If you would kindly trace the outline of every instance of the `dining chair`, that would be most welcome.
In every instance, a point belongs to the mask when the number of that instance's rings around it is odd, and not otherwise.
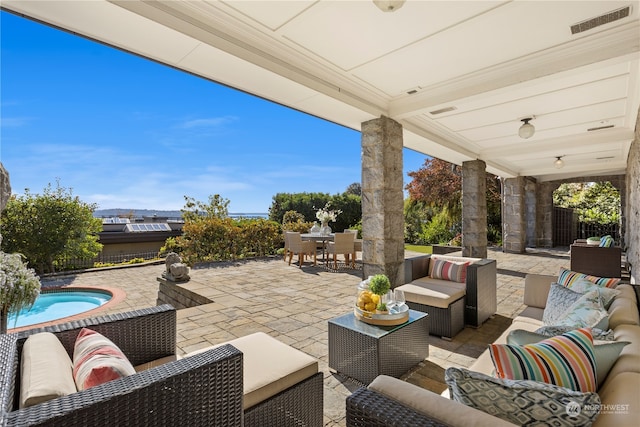
[[[354,247],[356,252],[362,252],[362,239],[357,238],[358,230],[349,229],[345,229],[344,232],[347,233],[354,233],[356,236],[354,240]]]
[[[283,261],[286,262],[289,254],[289,246],[287,233],[286,229],[283,233],[284,245],[284,254]]]
[[[305,255],[313,256],[315,266],[317,262],[316,246],[314,241],[306,241],[302,240],[300,232],[294,232],[286,231],[286,241],[288,242],[289,260],[289,264],[290,266],[294,254],[298,255],[299,266],[302,267]]]
[[[354,246],[356,234],[350,232],[334,233],[334,242],[328,242],[327,249],[328,255],[333,254],[334,269],[337,269],[337,255],[342,254],[345,259],[345,263],[355,268],[355,261],[356,255]],[[329,256],[327,256],[326,262],[329,263]]]

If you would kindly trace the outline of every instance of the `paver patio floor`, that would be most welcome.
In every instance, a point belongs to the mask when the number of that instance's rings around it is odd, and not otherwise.
[[[324,374],[324,426],[345,426],[345,398],[360,385],[331,371],[328,366],[328,343],[327,320],[350,311],[355,298],[356,286],[362,279],[362,270],[341,269],[337,272],[330,271],[319,265],[315,267],[308,263],[301,268],[283,262],[281,257],[213,264],[192,268],[190,272],[191,279],[187,285],[190,289],[211,299],[213,303],[178,311],[178,344],[180,355],[185,353],[258,331],[262,331],[319,359],[321,370]],[[569,267],[569,256],[566,250],[528,250],[526,254],[507,254],[497,249],[489,249],[488,258],[497,259],[498,277],[498,313],[479,328],[466,328],[450,341],[430,337],[429,357],[404,375],[402,379],[439,393],[445,389],[444,370],[451,366],[467,367],[506,329],[514,315],[523,309],[524,275],[528,273],[557,274],[560,267]],[[127,311],[157,305],[158,280],[164,269],[163,263],[137,267],[95,271],[43,280],[43,286],[52,284],[91,287],[108,286],[126,291],[126,299],[108,309],[109,313]]]

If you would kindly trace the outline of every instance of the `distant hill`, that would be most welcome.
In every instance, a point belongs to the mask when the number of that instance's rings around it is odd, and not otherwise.
[[[109,217],[126,216],[133,214],[133,218],[139,218],[147,216],[154,216],[174,218],[181,218],[181,211],[177,210],[161,210],[139,209],[124,209],[116,208],[114,209],[99,209],[94,212],[94,217],[100,218]],[[229,217],[242,217],[251,218],[255,217],[260,218],[267,218],[269,213],[229,213]]]
[[[102,218],[103,217],[113,217],[121,215],[125,216],[133,214],[133,217],[154,216],[154,215],[162,217],[178,218],[181,217],[181,212],[178,210],[161,210],[139,209],[124,209],[116,208],[114,209],[99,209],[94,212],[94,217]]]

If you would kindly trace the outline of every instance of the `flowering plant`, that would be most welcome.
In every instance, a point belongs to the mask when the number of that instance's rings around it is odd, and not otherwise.
[[[330,210],[330,203],[328,202],[323,209],[319,209],[316,213],[316,217],[321,223],[325,224],[330,221],[335,223],[337,216],[343,211],[339,210]]]
[[[7,327],[7,320],[9,312],[16,312],[26,307],[30,307],[34,303],[40,292],[41,284],[33,269],[28,268],[23,262],[21,254],[8,254],[0,251],[0,333],[6,333]]]

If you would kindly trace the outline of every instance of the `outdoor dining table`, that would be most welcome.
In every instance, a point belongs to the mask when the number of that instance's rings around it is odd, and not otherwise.
[[[325,254],[326,242],[330,241],[334,241],[334,233],[327,234],[315,233],[302,233],[300,237],[304,240],[310,240],[318,242],[322,242],[322,258],[325,259]]]

